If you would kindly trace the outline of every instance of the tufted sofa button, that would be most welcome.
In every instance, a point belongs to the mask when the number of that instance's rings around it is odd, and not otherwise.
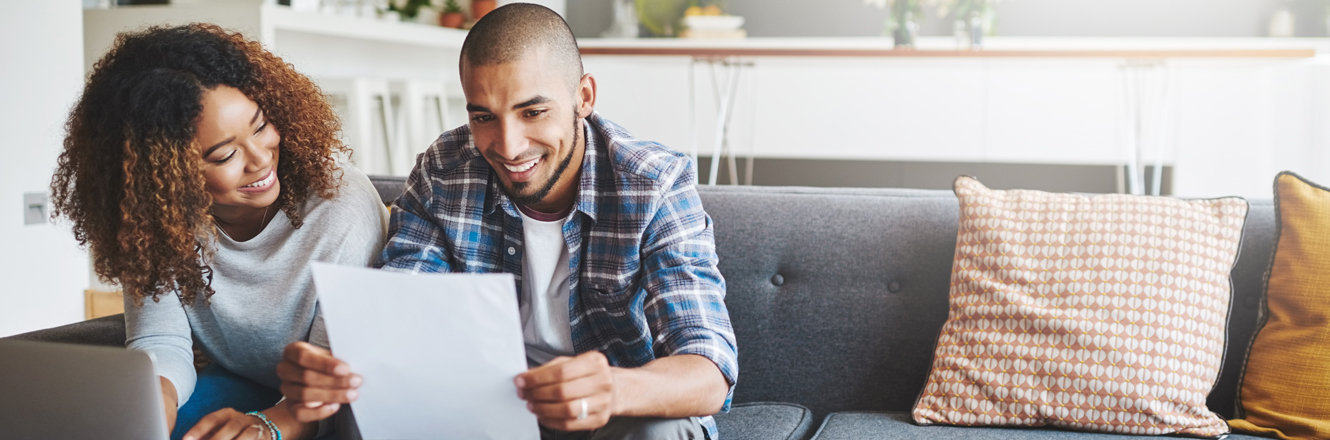
[[[891,281],[888,285],[887,287],[889,292],[892,293],[897,293],[901,288],[901,286],[899,282],[895,281]]]
[[[774,275],[773,275],[771,279],[771,283],[776,286],[782,286],[784,283],[784,279],[782,275],[778,274]]]

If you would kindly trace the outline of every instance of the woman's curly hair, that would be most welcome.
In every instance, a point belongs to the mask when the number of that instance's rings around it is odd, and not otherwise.
[[[194,141],[204,93],[221,85],[234,87],[256,103],[281,136],[277,174],[282,183],[277,201],[295,228],[302,226],[301,208],[310,196],[335,197],[341,176],[334,154],[350,154],[336,136],[341,124],[318,86],[255,42],[211,24],[192,24],[175,27],[155,27],[118,36],[112,49],[94,67],[83,94],[69,116],[63,150],[52,182],[53,216],[71,219],[76,240],[91,247],[96,274],[105,281],[117,281],[137,305],[149,297],[158,302],[163,294],[175,293],[188,305],[201,295],[206,303],[211,296],[212,269],[208,266],[215,238],[210,197],[205,188],[201,153]]]

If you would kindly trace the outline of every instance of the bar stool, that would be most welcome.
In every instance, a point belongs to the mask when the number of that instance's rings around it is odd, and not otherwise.
[[[399,115],[395,129],[397,143],[392,148],[390,154],[393,173],[401,175],[408,173],[414,166],[417,155],[426,151],[438,136],[449,128],[447,124],[449,116],[448,104],[444,82],[440,80],[418,79],[409,79],[390,82],[390,90],[398,98],[399,106],[396,110]]]
[[[411,167],[401,171],[395,170],[390,148],[397,144],[395,129],[398,119],[393,105],[388,80],[358,77],[354,78],[319,78],[315,81],[329,97],[343,124],[343,142],[354,151],[350,161],[367,174],[405,174]]]
[[[710,172],[707,185],[716,186],[721,163],[728,156],[728,172],[731,185],[740,185],[735,153],[731,147],[731,136],[733,116],[737,110],[741,75],[745,69],[756,73],[754,61],[733,57],[694,56],[689,67],[690,153],[696,166],[698,162],[697,122],[698,116],[696,97],[697,80],[696,75],[696,68],[700,63],[710,67],[710,81],[717,111],[716,130],[712,147]],[[749,139],[749,150],[746,159],[746,175],[743,180],[743,185],[752,185],[755,146],[752,139]],[[755,104],[755,99],[749,98]]]

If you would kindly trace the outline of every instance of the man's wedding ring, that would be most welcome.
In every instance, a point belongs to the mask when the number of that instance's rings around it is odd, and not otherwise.
[[[580,401],[581,411],[576,420],[581,420],[585,419],[588,415],[588,406],[587,402],[585,398],[578,400]]]

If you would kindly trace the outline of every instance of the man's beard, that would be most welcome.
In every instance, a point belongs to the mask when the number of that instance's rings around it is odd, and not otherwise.
[[[519,195],[522,190],[529,186],[531,182],[513,182],[511,188],[501,184],[501,188],[513,203],[529,206],[538,203],[547,197],[571,163],[581,132],[578,128],[576,107],[574,107],[574,142],[568,152],[562,159],[549,179],[542,185],[538,191],[528,195]]]

